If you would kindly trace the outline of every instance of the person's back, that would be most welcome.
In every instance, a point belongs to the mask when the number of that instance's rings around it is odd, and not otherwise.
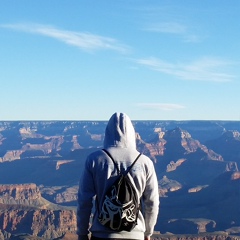
[[[150,238],[157,220],[159,202],[158,185],[153,163],[147,156],[141,155],[129,173],[129,176],[135,184],[139,198],[141,198],[143,207],[138,216],[137,225],[130,232],[126,231],[114,231],[101,224],[98,219],[100,209],[104,200],[105,193],[118,177],[118,173],[116,168],[113,163],[112,159],[102,150],[98,150],[88,156],[80,183],[78,197],[78,209],[77,213],[78,219],[78,231],[79,239],[87,239],[90,217],[93,205],[92,204],[93,197],[96,196],[94,215],[91,224],[90,231],[92,235],[92,239],[96,239],[100,238],[105,239],[137,239],[141,240]],[[116,162],[121,171],[126,171],[139,154],[136,148],[136,144],[135,131],[129,117],[123,113],[115,113],[110,119],[106,128],[104,142],[104,147]]]

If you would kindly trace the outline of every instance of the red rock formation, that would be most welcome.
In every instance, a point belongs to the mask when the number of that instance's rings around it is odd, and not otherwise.
[[[70,163],[74,161],[75,160],[60,160],[56,162],[56,170],[59,170],[61,165]]]
[[[15,160],[19,160],[21,155],[23,152],[23,150],[10,150],[6,152],[4,156],[0,158],[0,162],[11,161]]]
[[[143,153],[149,156],[156,162],[156,156],[163,156],[164,154],[165,146],[166,142],[163,138],[164,134],[161,130],[160,132],[155,131],[155,133],[154,137],[151,142],[144,142],[141,138],[141,137],[137,132],[136,136],[137,144],[137,148]]]
[[[14,184],[12,185],[0,185],[0,203],[7,204],[22,204],[29,205],[35,201],[40,199],[41,197],[41,195],[39,189],[36,185],[37,184]]]
[[[0,185],[0,229],[12,234],[21,233],[27,233],[36,236],[41,236],[47,239],[52,239],[63,235],[67,232],[76,232],[76,214],[74,210],[53,204],[49,202],[42,198],[40,192],[38,188],[35,184],[21,184],[19,185]]]
[[[62,136],[57,136],[55,137],[44,137],[44,139],[49,140],[51,140],[43,144],[32,144],[28,143],[23,146],[22,149],[23,151],[36,150],[42,150],[45,155],[51,153],[53,150],[58,151],[61,149],[61,145],[64,141]]]
[[[78,136],[77,135],[73,135],[72,138],[73,146],[71,150],[73,151],[73,150],[77,149],[81,149],[82,148],[78,142]]]
[[[234,172],[231,177],[231,180],[235,180],[240,179],[240,171],[236,172]]]
[[[40,209],[25,209],[27,210],[21,209],[10,209],[7,211],[2,212],[0,209],[0,222],[3,225],[0,225],[0,229],[13,234],[20,233],[27,233],[36,236],[41,236],[47,239],[52,239],[63,235],[67,232],[76,232],[76,213],[72,210],[62,210]]]
[[[78,187],[70,187],[72,188],[68,188],[64,191],[60,193],[57,193],[55,199],[56,203],[64,203],[68,202],[77,201],[77,197]]]

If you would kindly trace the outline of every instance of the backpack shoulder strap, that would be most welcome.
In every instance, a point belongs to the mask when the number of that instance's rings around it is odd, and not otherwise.
[[[132,168],[142,154],[140,152],[139,154],[131,165],[128,169],[124,174],[126,176]]]
[[[121,173],[119,168],[117,164],[111,155],[106,149],[102,149],[112,160],[118,172],[118,175],[120,175],[120,173]],[[132,168],[137,161],[141,155],[141,153],[139,153],[139,154],[134,161],[123,175],[126,176]]]
[[[117,164],[111,155],[106,149],[102,149],[111,159],[113,162],[117,170],[118,174],[119,176],[120,174],[120,170]]]

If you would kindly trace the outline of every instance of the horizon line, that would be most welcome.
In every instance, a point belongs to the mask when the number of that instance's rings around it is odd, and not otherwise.
[[[45,119],[39,120],[41,119],[36,120],[32,119],[33,120],[25,119],[19,120],[19,119],[17,120],[0,120],[0,122],[94,122],[92,121],[102,122],[109,121],[109,119],[104,119],[100,120],[94,119],[76,120],[72,119],[55,119],[43,120]],[[175,119],[131,119],[131,121],[237,121],[235,122],[240,121],[240,118],[239,120],[233,119],[177,119],[179,120]]]

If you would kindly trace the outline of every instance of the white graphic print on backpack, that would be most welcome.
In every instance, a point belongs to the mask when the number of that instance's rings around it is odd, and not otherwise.
[[[99,220],[101,224],[108,227],[112,230],[116,231],[120,231],[124,230],[126,231],[130,231],[136,226],[138,217],[139,207],[140,204],[136,189],[136,188],[129,178],[128,173],[131,169],[141,154],[138,155],[138,156],[128,170],[128,171],[123,174],[121,174],[115,162],[109,153],[104,150],[113,161],[115,166],[117,167],[118,172],[120,176],[105,194],[105,198],[99,215]]]

